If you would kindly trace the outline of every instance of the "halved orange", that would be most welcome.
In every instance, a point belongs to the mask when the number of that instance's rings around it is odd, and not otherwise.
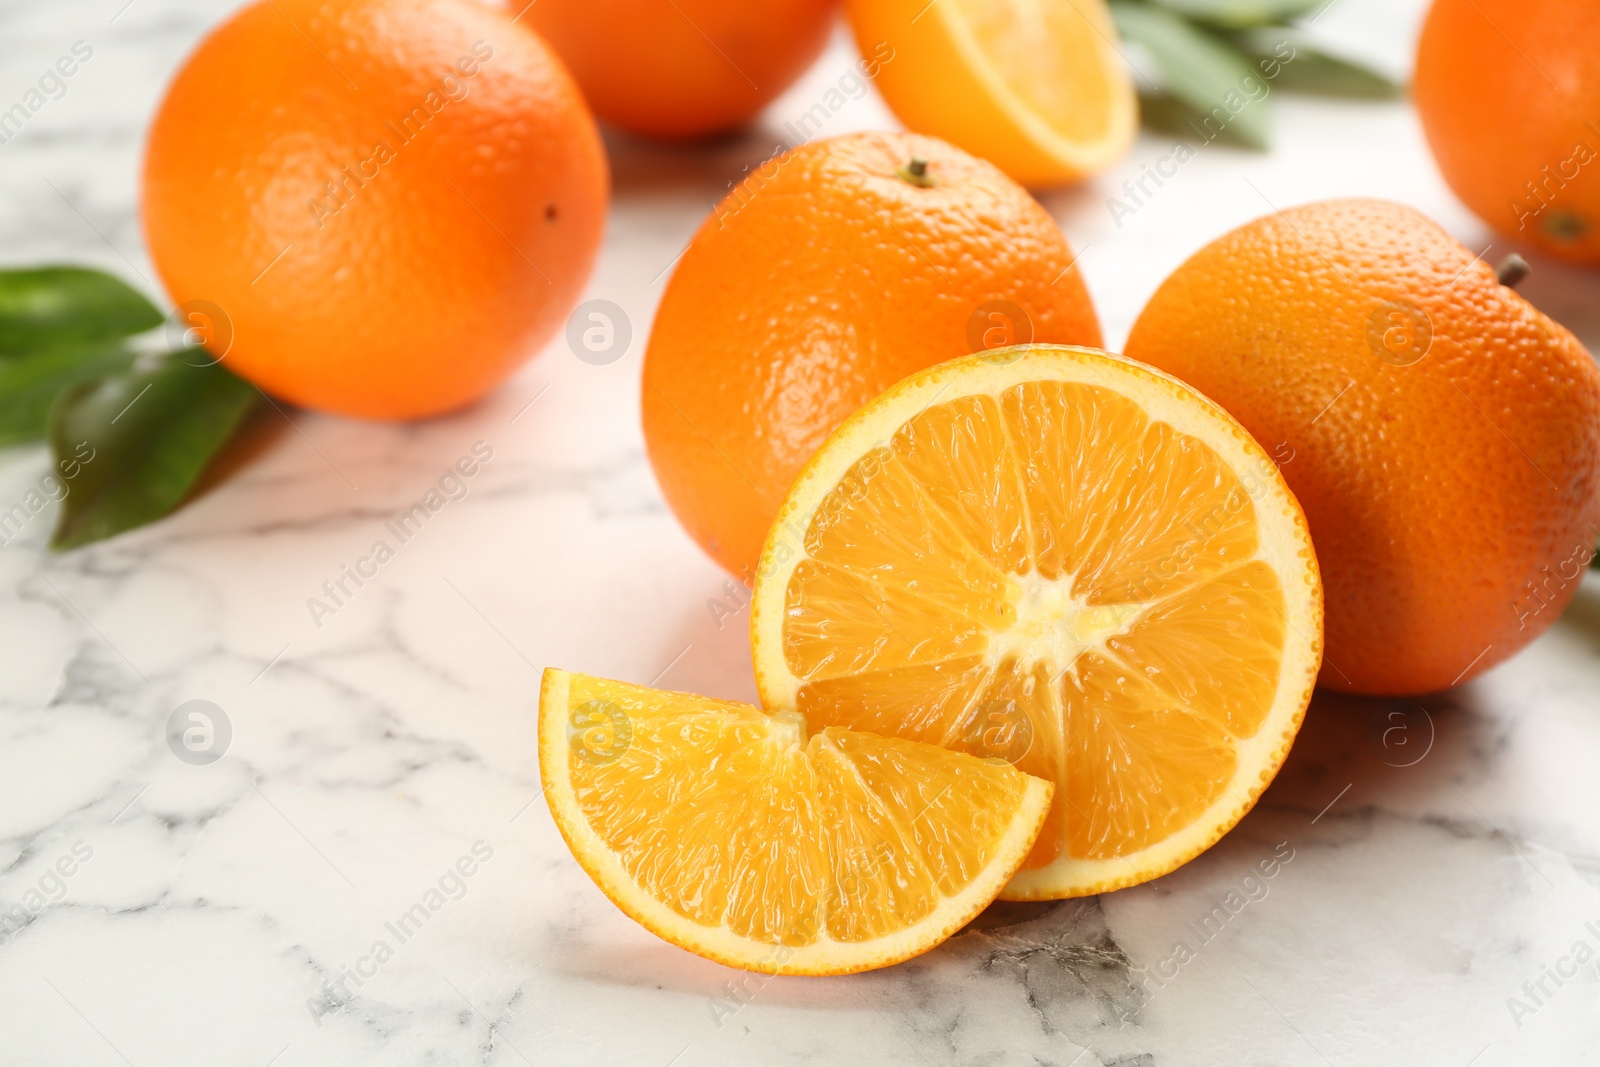
[[[951,361],[909,377],[864,407],[835,432],[796,480],[764,548],[753,595],[752,640],[760,698],[770,711],[798,710],[809,722],[891,734],[1006,760],[1057,785],[1052,812],[1032,854],[1001,896],[1009,899],[1051,899],[1095,893],[1141,882],[1171,870],[1209,847],[1247,812],[1286,757],[1311,695],[1322,651],[1322,586],[1303,514],[1271,459],[1233,418],[1181,382],[1152,368],[1093,349],[1022,345]]]
[[[938,136],[994,164],[1024,185],[1054,185],[1090,176],[1118,160],[1131,145],[1138,126],[1137,99],[1117,43],[1117,33],[1104,0],[847,0],[847,12],[870,75],[896,116],[915,132]]]
[[[948,938],[991,902],[1030,851],[1049,809],[1053,786],[1005,764],[924,744],[834,728],[808,735],[803,718],[791,711],[770,716],[749,705],[651,689],[550,669],[543,676],[539,730],[540,764],[548,805],[574,857],[608,897],[631,917],[665,940],[718,962],[773,974],[843,974],[880,967],[920,954]]]

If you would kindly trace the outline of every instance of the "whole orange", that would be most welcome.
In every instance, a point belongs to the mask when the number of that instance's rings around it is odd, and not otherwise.
[[[144,166],[142,212],[149,250],[173,300],[218,321],[209,343],[230,368],[277,397],[325,411],[372,418],[412,418],[453,409],[491,390],[528,358],[566,316],[594,261],[603,222],[608,177],[595,125],[569,75],[532,32],[473,0],[266,0],[246,6],[207,38],[179,71],[155,117]]]
[[[601,118],[627,131],[651,137],[686,138],[723,132],[744,124],[806,71],[826,43],[837,0],[764,0],[760,4],[727,0],[539,0],[522,8],[524,0],[510,0],[568,64],[594,111]]]
[[[909,134],[866,133],[813,142],[761,165],[718,206],[692,239],[664,293],[645,355],[643,378],[643,424],[649,455],[667,501],[692,536],[727,569],[748,579],[791,480],[836,426],[868,400],[915,370],[978,350],[1027,341],[1099,345],[1101,335],[1092,304],[1061,230],[1037,202],[997,168],[937,139]]]
[[[1500,230],[1558,256],[1583,263],[1600,263],[1600,5],[1590,0],[1435,0],[1422,29],[1412,90],[1430,147],[1448,184],[1474,212]]]
[[[1471,677],[1519,650],[1554,621],[1576,590],[1600,529],[1600,370],[1576,338],[1497,280],[1496,273],[1426,217],[1407,207],[1379,200],[1339,200],[1306,205],[1251,222],[1203,248],[1165,280],[1136,321],[1125,353],[1180,377],[1227,408],[1274,457],[1305,511],[1326,588],[1326,642],[1321,684],[1357,693],[1399,695],[1439,690]]]

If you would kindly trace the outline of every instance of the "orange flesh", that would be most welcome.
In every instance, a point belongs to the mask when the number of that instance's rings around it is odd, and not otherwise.
[[[839,942],[864,943],[929,917],[939,903],[972,883],[994,858],[1026,792],[1028,780],[1008,767],[982,763],[965,754],[831,728],[810,736],[794,716],[766,715],[752,706],[572,675],[569,775],[584,818],[640,887],[687,919],[770,945],[801,946],[825,936]]]
[[[1037,114],[1070,141],[1095,141],[1107,135],[1114,106],[1114,84],[1106,77],[1105,27],[1099,26],[1074,4],[1017,0],[1000,4],[989,0],[952,0],[951,17],[961,21],[997,76]]]
[[[805,536],[806,553],[786,587],[782,652],[799,685],[796,705],[809,722],[887,733],[1005,760],[1058,786],[1051,814],[1025,868],[1045,866],[1062,856],[1099,860],[1136,853],[1193,823],[1235,776],[1237,742],[1258,732],[1271,709],[1285,647],[1284,594],[1274,569],[1259,559],[1253,494],[1209,446],[1149,417],[1134,401],[1094,385],[1043,381],[932,405],[902,426],[888,444],[863,456],[819,505]]]

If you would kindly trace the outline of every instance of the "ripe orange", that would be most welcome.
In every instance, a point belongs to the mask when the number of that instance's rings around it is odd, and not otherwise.
[[[1591,264],[1600,263],[1600,6],[1589,0],[1435,0],[1422,29],[1412,90],[1430,147],[1447,182],[1470,208],[1495,227],[1560,257]]]
[[[597,250],[606,201],[607,169],[593,122],[569,76],[534,34],[501,12],[468,0],[266,0],[246,6],[205,40],[178,73],[156,115],[144,165],[142,215],[151,254],[174,302],[208,301],[232,325],[226,365],[270,393],[305,406],[366,418],[407,418],[435,414],[468,403],[503,381],[554,331],[580,291]]]
[[[598,117],[632,133],[663,138],[695,137],[726,131],[746,123],[804,72],[826,44],[837,0],[764,0],[760,3],[739,3],[728,0],[536,0],[509,0],[569,66]]]
[[[873,81],[892,110],[912,130],[937,136],[995,164],[1018,181],[1031,186],[1056,185],[1085,178],[1109,166],[1126,153],[1138,131],[1138,103],[1125,61],[1117,45],[1117,31],[1103,0],[847,0],[847,11],[862,55],[887,56]]]
[[[1243,816],[1282,764],[1310,699],[1320,652],[1321,590],[1305,519],[1269,457],[1227,413],[1171,377],[1100,351],[1055,346],[1024,346],[947,362],[913,375],[866,405],[834,433],[795,482],[763,551],[752,602],[752,649],[763,706],[825,724],[931,742],[1006,762],[1056,785],[1055,805],[1029,858],[1002,895],[1010,899],[1052,899],[1107,891],[1162,875],[1209,847]]]
[[[935,139],[908,134],[868,133],[814,142],[762,165],[725,199],[696,234],[667,286],[647,348],[643,376],[643,423],[649,455],[667,500],[690,534],[722,565],[747,579],[785,490],[829,433],[862,404],[914,370],[973,351],[1023,340],[1099,344],[1099,326],[1071,250],[1052,218],[1021,188],[991,165]],[[926,162],[920,178],[912,161]]]
[[[1378,200],[1342,200],[1306,205],[1251,222],[1203,248],[1168,278],[1143,310],[1127,343],[1127,354],[1177,375],[1225,407],[1274,455],[1307,514],[1327,588],[1327,645],[1321,682],[1336,689],[1371,694],[1415,694],[1451,687],[1511,655],[1551,624],[1574,593],[1600,528],[1600,371],[1578,340],[1497,280],[1495,272],[1428,219],[1408,207]]]
[[[808,733],[804,717],[548,669],[540,691],[539,756],[544,795],[558,827],[579,864],[618,907],[661,938],[713,960],[771,974],[844,974],[885,966],[928,950],[952,935],[992,901],[1032,847],[1051,804],[1052,785],[1007,766],[934,746],[834,728]]]

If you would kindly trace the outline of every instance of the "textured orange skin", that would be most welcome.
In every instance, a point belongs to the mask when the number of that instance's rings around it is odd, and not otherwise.
[[[1447,183],[1474,212],[1503,232],[1529,242],[1555,256],[1590,264],[1600,263],[1600,7],[1591,0],[1436,0],[1425,22],[1419,44],[1412,91],[1430,146]],[[1573,157],[1578,144],[1587,145],[1586,163]]]
[[[538,0],[527,7],[520,20],[531,24],[566,62],[598,117],[632,133],[661,138],[687,138],[727,131],[745,123],[805,72],[826,44],[837,0],[763,0],[759,3],[724,0]],[[509,0],[515,8],[524,0]]]
[[[1029,314],[1034,341],[1098,346],[1102,334],[1066,238],[1040,205],[995,167],[936,139],[910,134],[868,133],[814,142],[760,167],[716,209],[697,232],[669,283],[655,320],[644,362],[642,408],[647,449],[665,497],[690,534],[724,567],[748,580],[788,486],[832,430],[868,400],[916,370],[971,352],[967,325],[976,308],[990,300],[1007,300]],[[938,185],[920,188],[893,173],[914,155],[925,158]]]
[[[312,408],[368,418],[411,418],[443,412],[478,398],[514,372],[563,321],[591,269],[603,224],[608,178],[598,134],[574,83],[538,38],[504,13],[467,0],[271,0],[244,8],[206,39],[178,73],[155,119],[144,164],[142,213],[149,250],[174,302],[213,301],[229,316],[236,336],[224,364],[273,395]],[[452,69],[480,43],[493,51],[468,79]],[[338,200],[327,189],[331,181],[344,186]],[[379,141],[393,156],[380,163]]]
[[[1406,695],[1438,690],[1472,677],[1517,651],[1553,623],[1576,589],[1600,526],[1600,369],[1576,338],[1497,281],[1492,270],[1427,218],[1407,207],[1378,200],[1340,200],[1307,205],[1249,223],[1203,248],[1168,278],[1139,315],[1126,354],[1179,376],[1225,407],[1273,454],[1306,513],[1326,587],[1326,645],[1320,684],[1359,694]],[[1402,367],[1377,358],[1367,332],[1373,309],[1393,300],[1408,300],[1431,319],[1432,343],[1420,360]]]

